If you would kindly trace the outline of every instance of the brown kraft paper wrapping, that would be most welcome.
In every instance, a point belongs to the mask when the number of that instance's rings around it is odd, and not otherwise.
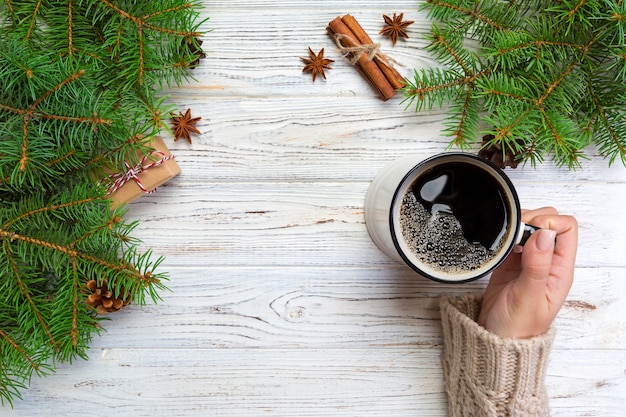
[[[148,146],[155,149],[146,156],[141,156],[140,162],[135,166],[127,166],[127,172],[122,172],[109,176],[113,182],[110,188],[110,192],[108,197],[111,201],[111,209],[117,208],[121,205],[129,203],[146,194],[154,192],[156,188],[166,182],[180,173],[181,169],[160,136],[155,136]]]

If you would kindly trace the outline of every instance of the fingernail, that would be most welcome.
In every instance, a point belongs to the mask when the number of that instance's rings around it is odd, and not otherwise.
[[[546,251],[553,250],[555,244],[556,232],[552,230],[546,229],[541,229],[537,232],[538,234],[536,244],[538,249],[542,251]]]
[[[523,246],[521,245],[515,245],[513,249],[513,252],[519,254],[523,252]]]

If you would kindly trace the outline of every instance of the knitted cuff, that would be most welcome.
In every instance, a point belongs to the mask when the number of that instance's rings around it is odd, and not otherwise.
[[[507,339],[501,338],[478,325],[476,321],[480,311],[482,295],[468,295],[457,298],[446,296],[440,302],[443,329],[444,355],[443,359],[446,376],[446,388],[448,392],[451,416],[471,415],[480,416],[510,416],[515,415],[532,416],[548,416],[547,396],[544,382],[549,353],[554,337],[554,329],[550,329],[546,334],[529,339]]]

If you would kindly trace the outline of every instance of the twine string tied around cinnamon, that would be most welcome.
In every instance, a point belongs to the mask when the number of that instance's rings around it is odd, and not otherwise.
[[[334,39],[340,51],[344,53],[344,57],[349,58],[349,62],[353,65],[356,65],[363,54],[366,54],[368,62],[377,59],[389,68],[393,68],[392,62],[399,65],[399,63],[392,58],[383,55],[380,51],[380,43],[360,44],[351,37],[341,33],[334,33]],[[344,39],[355,46],[345,46],[342,42]],[[351,58],[348,56],[352,54]]]

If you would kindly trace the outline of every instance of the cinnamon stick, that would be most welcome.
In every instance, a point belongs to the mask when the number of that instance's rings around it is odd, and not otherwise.
[[[355,65],[376,91],[381,99],[385,101],[392,97],[396,94],[396,90],[390,83],[385,75],[380,69],[377,63],[370,59],[364,52],[359,57]],[[327,30],[332,38],[337,34],[345,35],[339,42],[346,47],[352,47],[361,46],[356,36],[345,24],[339,16],[328,24]]]
[[[403,88],[405,85],[404,79],[393,66],[391,66],[384,55],[379,52],[374,59],[378,66],[394,89],[397,90]],[[344,24],[351,30],[356,37],[356,40],[362,44],[373,44],[372,40],[355,18],[351,14],[346,14],[341,19]]]

